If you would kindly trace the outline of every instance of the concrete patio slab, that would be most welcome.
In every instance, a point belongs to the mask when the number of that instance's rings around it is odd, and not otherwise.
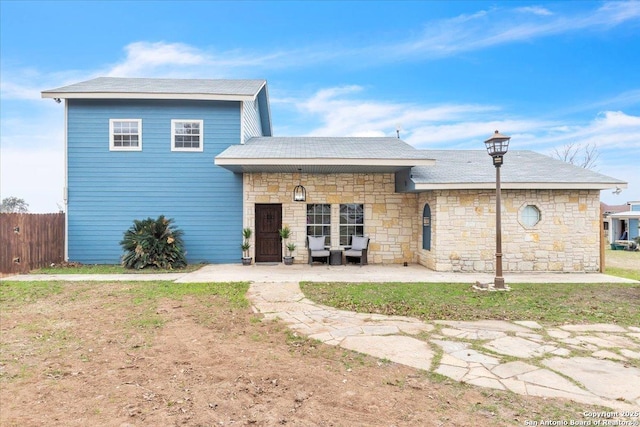
[[[416,264],[409,264],[406,268],[402,265],[383,265],[371,264],[365,267],[361,267],[353,265],[343,266],[335,266],[299,264],[289,266],[279,263],[274,265],[260,265],[244,266],[237,264],[207,265],[195,272],[187,274],[177,280],[178,282],[241,281],[275,283],[309,281],[375,282],[420,282],[443,283],[465,283],[474,284],[478,281],[485,283],[493,281],[493,275],[485,273],[468,273],[436,272]],[[598,273],[505,273],[505,282],[510,283],[638,283],[636,281]]]

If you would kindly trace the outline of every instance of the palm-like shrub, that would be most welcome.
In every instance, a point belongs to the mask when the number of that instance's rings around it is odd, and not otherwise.
[[[120,243],[126,253],[122,256],[122,265],[127,268],[136,269],[142,269],[148,267],[154,267],[164,269],[181,268],[187,266],[182,238],[183,232],[172,225],[174,219],[167,219],[162,215],[156,219],[148,218],[144,220],[134,220],[134,225],[125,232],[123,239]]]

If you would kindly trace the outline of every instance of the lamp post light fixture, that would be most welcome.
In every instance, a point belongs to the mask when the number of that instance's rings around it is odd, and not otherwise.
[[[494,288],[500,290],[506,290],[502,269],[502,260],[501,223],[501,191],[500,168],[503,163],[503,156],[507,153],[510,137],[500,134],[497,129],[494,134],[488,139],[484,141],[488,153],[493,159],[493,163],[496,169],[496,270],[496,276],[494,280]]]

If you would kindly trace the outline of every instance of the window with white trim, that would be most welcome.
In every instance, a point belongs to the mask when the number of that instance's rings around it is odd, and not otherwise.
[[[364,236],[364,204],[340,204],[340,231],[339,235],[340,239],[340,246],[350,245],[350,237],[354,235],[359,236]]]
[[[204,139],[203,130],[203,120],[181,120],[174,119],[171,122],[172,140],[171,151],[203,151],[203,143]]]
[[[331,204],[307,204],[307,235],[316,237],[325,236],[327,242],[330,241],[331,231]]]
[[[541,214],[539,209],[533,205],[526,205],[522,210],[520,216],[520,220],[522,225],[526,227],[533,227],[538,224],[541,218]]]
[[[142,119],[110,119],[109,122],[110,148],[111,151],[142,151]]]

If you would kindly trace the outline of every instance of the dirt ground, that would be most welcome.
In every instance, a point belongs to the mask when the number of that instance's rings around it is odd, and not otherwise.
[[[136,283],[65,283],[58,294],[18,303],[4,301],[0,316],[0,426],[277,426],[472,426],[525,425],[526,420],[545,418],[582,419],[582,411],[593,409],[559,400],[544,400],[465,385],[416,370],[298,337],[276,322],[264,322],[248,308],[232,309],[217,297],[187,297],[140,303],[126,291]]]

